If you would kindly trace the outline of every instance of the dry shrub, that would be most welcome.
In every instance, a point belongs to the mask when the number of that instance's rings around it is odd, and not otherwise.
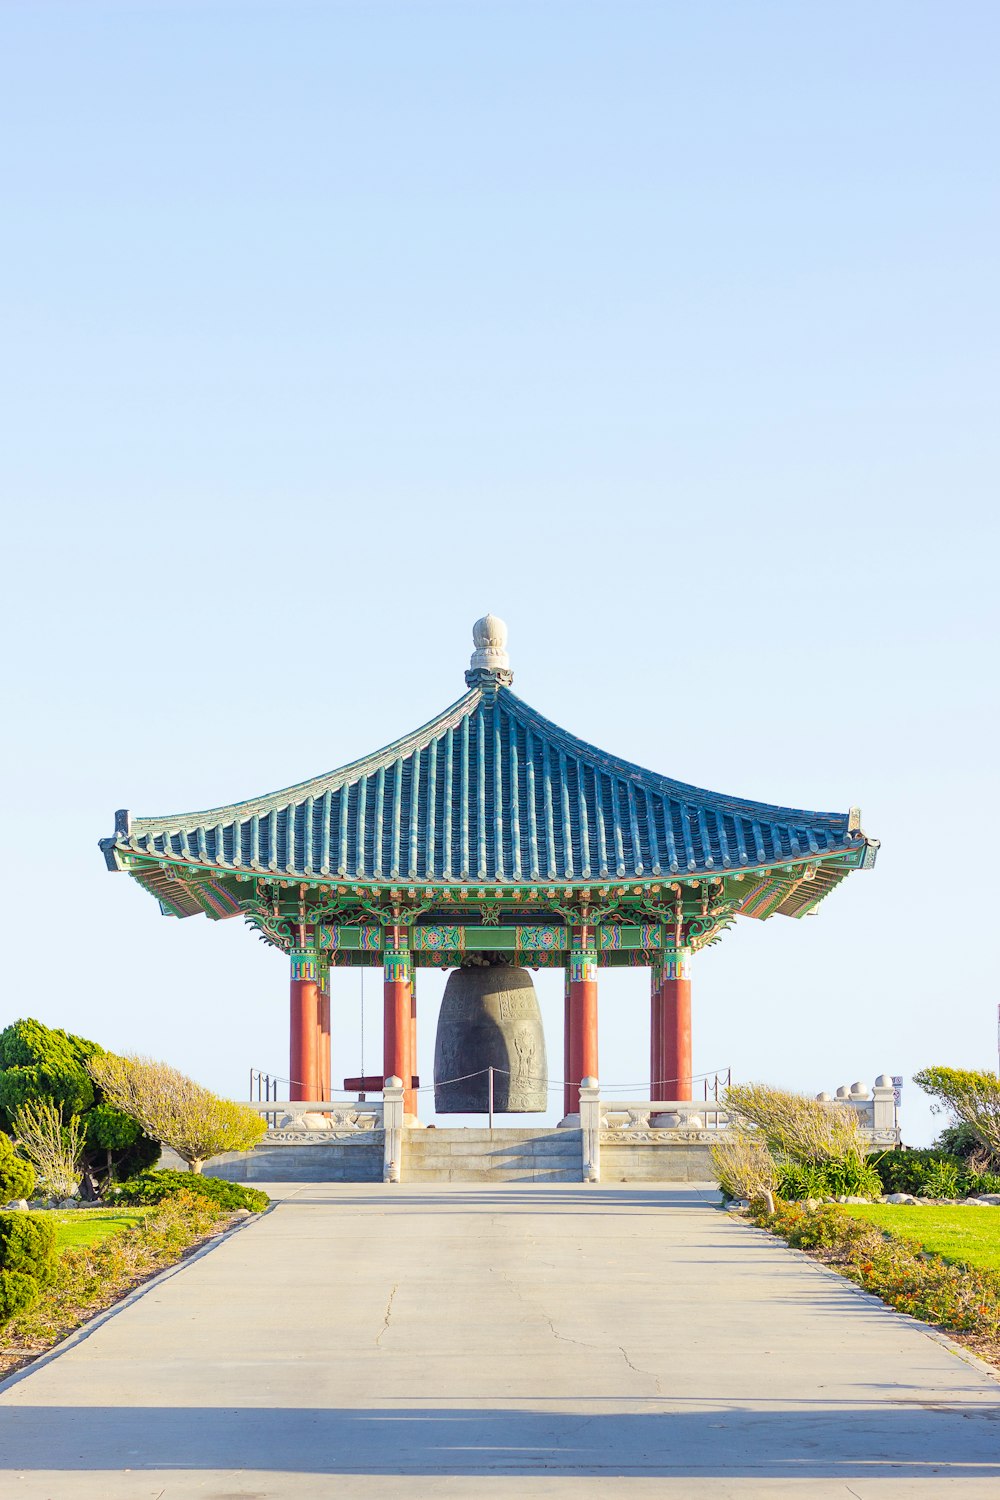
[[[81,1174],[84,1148],[84,1133],[79,1117],[74,1114],[64,1126],[59,1108],[46,1098],[24,1103],[14,1116],[13,1124],[19,1147],[34,1169],[41,1184],[51,1196],[61,1199],[72,1196],[76,1191]]]
[[[223,1152],[252,1149],[267,1131],[264,1118],[246,1106],[221,1098],[166,1063],[135,1055],[121,1057],[103,1053],[88,1060],[87,1068],[109,1102],[138,1123],[149,1136],[176,1151],[194,1173],[200,1172],[205,1161]]]
[[[804,1095],[757,1083],[730,1086],[725,1095],[726,1106],[736,1117],[736,1125],[756,1127],[776,1162],[811,1164],[840,1160],[852,1154],[863,1156],[865,1149],[855,1110],[850,1106],[821,1102]]]
[[[778,1170],[762,1133],[744,1126],[737,1121],[711,1147],[712,1160],[721,1190],[726,1198],[754,1200],[776,1189],[778,1181]]]

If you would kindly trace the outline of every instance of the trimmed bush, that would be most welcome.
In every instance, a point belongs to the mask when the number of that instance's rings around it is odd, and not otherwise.
[[[40,1287],[38,1282],[33,1276],[17,1271],[0,1270],[0,1325],[29,1308],[37,1301],[40,1294]]]
[[[0,1128],[10,1128],[19,1109],[46,1103],[58,1108],[63,1124],[78,1115],[85,1130],[85,1163],[94,1173],[127,1177],[156,1162],[160,1145],[146,1136],[137,1124],[105,1101],[86,1068],[90,1059],[105,1055],[102,1048],[94,1042],[28,1018],[14,1022],[0,1032]]]
[[[56,1226],[42,1215],[20,1211],[0,1211],[0,1269],[28,1274],[42,1284],[48,1283],[54,1273]]]
[[[925,1197],[957,1197],[1000,1192],[1000,1174],[970,1170],[969,1164],[963,1157],[931,1149],[905,1149],[889,1152],[871,1162],[882,1181],[885,1194],[902,1192]]]
[[[103,1154],[107,1170],[113,1169],[120,1178],[127,1179],[154,1165],[161,1152],[160,1143],[147,1136],[137,1122],[110,1104],[102,1102],[95,1105],[84,1117],[86,1132],[86,1145],[92,1160],[98,1162]]]
[[[843,1195],[848,1196],[881,1197],[883,1193],[883,1184],[874,1162],[855,1152],[851,1152],[842,1158],[819,1163],[802,1164],[788,1163],[781,1169],[777,1190],[782,1198],[791,1200]]]
[[[141,1205],[155,1205],[179,1192],[191,1192],[229,1210],[245,1208],[253,1212],[260,1212],[268,1206],[270,1199],[263,1191],[240,1184],[192,1173],[164,1169],[142,1173],[119,1186],[114,1192],[114,1201],[118,1203]]]
[[[17,1156],[12,1142],[6,1134],[0,1131],[0,1205],[14,1199],[30,1197],[34,1189],[36,1177],[34,1170],[30,1163]]]

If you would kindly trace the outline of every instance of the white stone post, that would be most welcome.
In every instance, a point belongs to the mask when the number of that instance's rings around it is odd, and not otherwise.
[[[873,1091],[873,1127],[876,1132],[895,1132],[897,1124],[894,1086],[890,1075],[882,1074],[876,1079]]]
[[[387,1183],[399,1183],[401,1179],[403,1125],[404,1121],[404,1089],[402,1080],[394,1075],[385,1080],[383,1091],[384,1163],[383,1170],[383,1181]]]
[[[597,1184],[600,1180],[600,1129],[601,1111],[599,1083],[596,1077],[588,1076],[581,1081],[579,1093],[582,1146],[582,1181]]]

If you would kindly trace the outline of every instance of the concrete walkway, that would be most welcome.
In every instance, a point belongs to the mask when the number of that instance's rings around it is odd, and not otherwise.
[[[0,1495],[28,1500],[234,1500],[401,1497],[684,1497],[857,1497],[995,1497],[1000,1491],[1000,1383],[909,1323],[779,1244],[715,1212],[709,1190],[511,1185],[496,1187],[285,1186],[280,1206],[193,1263],[153,1284],[144,1295],[47,1363],[0,1389]]]

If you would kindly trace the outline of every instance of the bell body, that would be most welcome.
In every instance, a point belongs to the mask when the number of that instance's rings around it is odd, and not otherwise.
[[[547,1065],[541,1014],[530,973],[521,968],[503,963],[458,969],[449,975],[438,1019],[434,1066],[436,1111],[440,1113],[487,1113],[489,1106],[489,1066],[493,1067],[494,1110],[499,1113],[543,1112],[547,1106]]]

